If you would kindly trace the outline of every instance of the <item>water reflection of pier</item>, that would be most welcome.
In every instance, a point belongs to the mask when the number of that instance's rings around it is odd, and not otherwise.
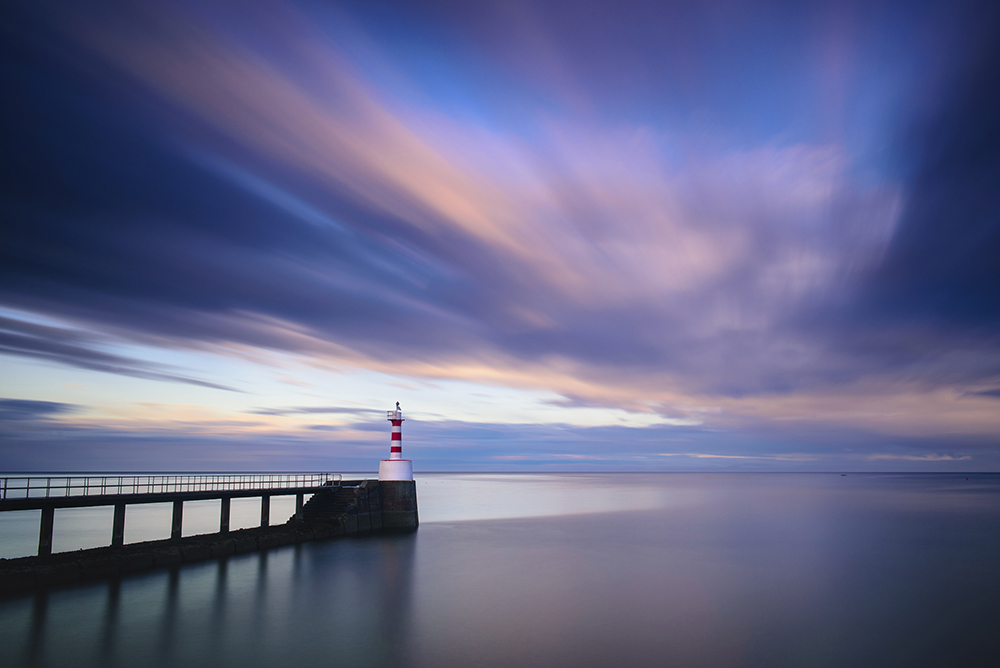
[[[18,616],[29,625],[20,642],[0,636],[10,651],[20,644],[23,665],[146,665],[175,666],[208,665],[270,666],[343,661],[356,665],[405,665],[410,627],[411,591],[416,534],[397,534],[357,541],[297,545],[123,578],[110,582],[45,592],[5,602],[3,617]]]

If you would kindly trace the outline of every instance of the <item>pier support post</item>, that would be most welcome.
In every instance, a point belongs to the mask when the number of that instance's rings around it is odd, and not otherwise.
[[[301,521],[303,518],[303,507],[304,495],[305,494],[301,493],[296,494],[295,511],[295,515],[296,519]]]
[[[126,504],[122,503],[117,503],[114,507],[114,514],[111,547],[121,547],[124,543],[125,513]]]
[[[183,501],[173,501],[173,507],[171,529],[171,540],[179,540],[182,536]]]
[[[223,497],[221,500],[220,533],[229,533],[230,517],[230,497]]]
[[[270,495],[262,495],[261,500],[261,512],[260,527],[269,527],[270,505]]]
[[[54,507],[46,507],[41,510],[40,530],[39,535],[38,556],[49,556],[52,552],[52,543],[54,519]]]

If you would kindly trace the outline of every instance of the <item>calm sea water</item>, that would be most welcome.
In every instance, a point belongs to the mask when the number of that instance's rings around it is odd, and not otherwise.
[[[703,474],[457,475],[419,475],[420,529],[414,534],[334,540],[297,546],[0,601],[0,665],[11,666],[601,666],[993,666],[1000,660],[1000,475],[958,475]],[[79,516],[76,523],[77,541],[90,529],[106,544],[103,518]],[[145,531],[155,533],[161,520],[150,513]]]

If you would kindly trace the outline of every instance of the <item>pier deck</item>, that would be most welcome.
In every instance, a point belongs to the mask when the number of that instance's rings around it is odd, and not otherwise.
[[[261,527],[268,527],[271,496],[292,495],[296,496],[296,516],[301,517],[304,495],[341,485],[343,475],[330,473],[274,473],[270,474],[234,474],[124,475],[98,476],[76,475],[35,477],[25,476],[0,478],[0,511],[41,510],[39,531],[38,556],[51,555],[55,509],[106,506],[114,506],[111,547],[123,546],[126,506],[135,504],[173,503],[171,539],[179,539],[182,532],[183,504],[187,501],[220,499],[220,533],[228,533],[230,520],[230,502],[232,498],[261,497]]]

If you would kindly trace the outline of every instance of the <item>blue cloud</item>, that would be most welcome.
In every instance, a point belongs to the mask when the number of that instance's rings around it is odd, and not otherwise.
[[[997,13],[974,4],[892,3],[845,9],[833,2],[684,6],[672,3],[549,3],[528,7],[403,3],[395,11],[276,2],[273,16],[304,15],[283,34],[249,11],[240,22],[207,21],[201,3],[93,15],[102,30],[90,33],[71,5],[53,5],[50,14],[12,9],[0,82],[13,101],[0,110],[0,225],[0,305],[74,324],[73,330],[6,318],[0,324],[0,354],[95,371],[221,389],[229,385],[107,351],[110,340],[191,349],[225,345],[325,356],[335,349],[387,365],[418,360],[446,376],[452,367],[565,368],[581,385],[653,388],[701,402],[808,393],[851,395],[861,383],[990,397],[1000,371],[996,326],[1000,309],[1000,172]],[[775,450],[743,423],[724,433],[753,450],[732,450],[712,430],[630,431],[440,427],[440,442],[453,444],[440,465],[612,466],[601,457],[666,457],[709,467],[714,461],[765,467],[802,451],[827,452],[805,429],[795,433],[804,445]],[[928,50],[917,37],[942,13],[950,17],[956,37]],[[560,386],[568,406],[621,405],[613,389],[594,397]],[[653,453],[650,439],[686,437],[715,449]],[[930,60],[941,74],[933,88],[913,85]],[[260,408],[273,417],[346,408]],[[960,447],[938,444],[907,456],[922,457]],[[283,444],[312,454],[312,441],[291,438]],[[861,439],[857,447],[888,456],[873,440]],[[685,411],[661,401],[664,415]]]

